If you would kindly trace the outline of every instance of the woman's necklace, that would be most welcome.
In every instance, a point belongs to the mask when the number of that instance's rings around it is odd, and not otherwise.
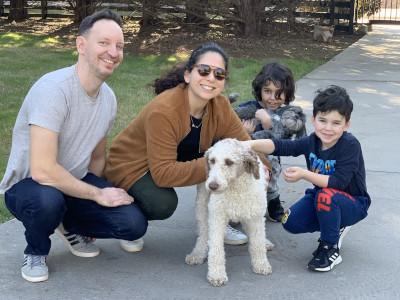
[[[198,129],[202,124],[203,119],[203,115],[201,118],[201,122],[197,125],[195,125],[192,115],[190,115],[191,122],[191,126],[194,128]]]

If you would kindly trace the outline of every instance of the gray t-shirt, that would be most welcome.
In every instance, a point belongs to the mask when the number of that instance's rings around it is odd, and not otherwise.
[[[24,101],[17,117],[13,132],[11,151],[6,171],[0,186],[0,193],[3,193],[20,180],[31,177],[29,156],[30,148],[30,124],[36,125],[58,133],[58,151],[57,162],[79,180],[87,174],[92,152],[102,138],[108,136],[115,117],[117,107],[115,95],[106,83],[102,84],[97,99],[90,98],[85,92],[77,76],[75,65],[46,74],[40,78],[31,88]]]

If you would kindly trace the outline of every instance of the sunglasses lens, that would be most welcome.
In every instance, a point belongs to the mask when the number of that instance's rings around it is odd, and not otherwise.
[[[226,78],[226,71],[220,68],[218,68],[214,70],[214,75],[216,79],[221,80],[222,80]]]
[[[221,81],[225,79],[227,75],[227,72],[223,69],[220,68],[212,69],[213,68],[207,65],[198,65],[197,68],[199,75],[205,77],[207,76],[213,71],[214,76],[216,79]]]
[[[201,65],[196,69],[198,69],[198,73],[202,76],[207,76],[209,75],[211,71],[211,67],[207,65]]]

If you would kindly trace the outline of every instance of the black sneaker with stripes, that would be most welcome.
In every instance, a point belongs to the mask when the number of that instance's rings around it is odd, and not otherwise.
[[[307,268],[311,270],[316,271],[324,272],[332,270],[334,266],[342,262],[342,258],[339,253],[339,249],[334,247],[333,245],[326,242],[320,239],[320,243],[316,251],[313,252],[314,258],[308,263]]]

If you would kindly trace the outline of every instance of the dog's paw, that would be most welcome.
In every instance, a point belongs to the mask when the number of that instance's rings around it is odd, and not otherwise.
[[[186,264],[191,265],[198,265],[204,263],[205,259],[205,257],[201,256],[192,253],[188,255],[187,255],[185,259]]]
[[[272,273],[272,269],[270,265],[267,263],[268,264],[256,265],[258,266],[253,266],[253,272],[259,274],[267,275]]]
[[[266,242],[266,251],[269,251],[273,249],[274,248],[274,244],[267,239]]]
[[[210,284],[216,287],[218,287],[227,284],[228,280],[228,278],[226,274],[223,276],[215,277],[207,276],[207,278]]]

